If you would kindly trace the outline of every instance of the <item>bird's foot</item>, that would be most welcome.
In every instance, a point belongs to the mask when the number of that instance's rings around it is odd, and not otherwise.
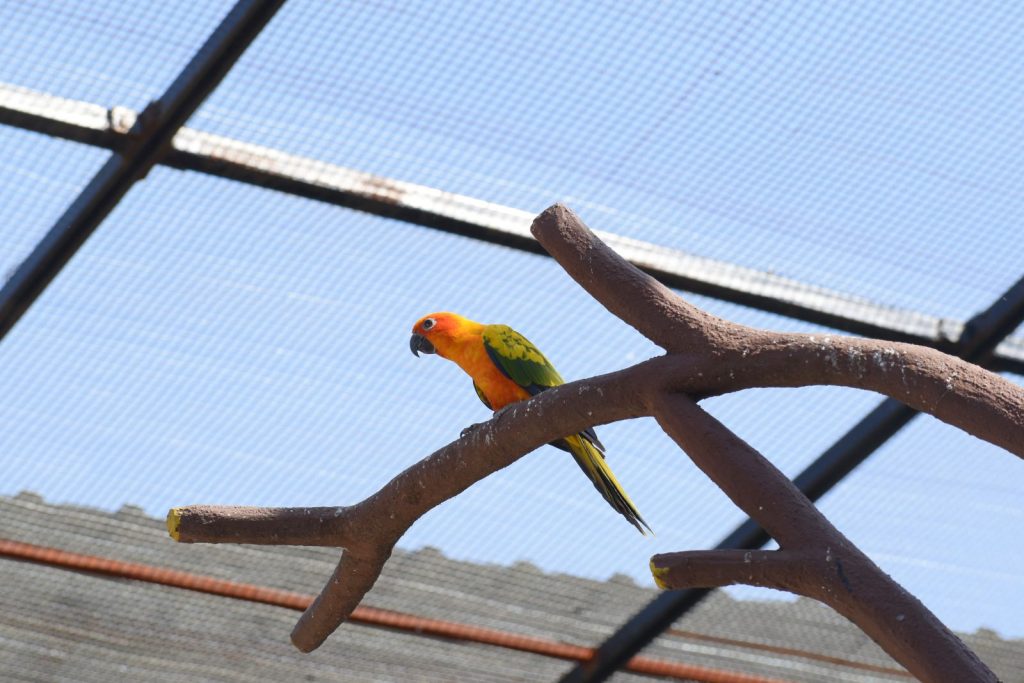
[[[484,423],[474,423],[467,427],[462,430],[460,434],[460,438],[465,438],[471,434],[475,430],[480,427]]]
[[[514,404],[509,404],[496,411],[493,412],[493,418],[498,418],[507,412],[512,408]]]
[[[474,423],[462,430],[460,434],[460,438],[464,438],[470,434],[476,429],[486,423]],[[493,412],[493,418],[499,418],[513,407],[511,404]]]

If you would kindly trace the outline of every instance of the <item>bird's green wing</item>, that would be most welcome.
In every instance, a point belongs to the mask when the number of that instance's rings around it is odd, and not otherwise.
[[[489,357],[503,373],[521,387],[527,390],[532,396],[545,389],[565,382],[552,365],[538,349],[522,335],[506,325],[486,325],[483,334],[483,343]]]
[[[554,367],[538,349],[522,335],[506,325],[487,325],[482,335],[484,346],[491,360],[504,374],[529,392],[532,397],[544,390],[565,383]],[[581,432],[582,436],[598,449],[603,454],[605,449],[592,427]],[[551,443],[555,446],[564,450],[570,450],[564,440]],[[484,399],[478,387],[476,392]]]
[[[502,373],[534,396],[546,389],[565,383],[562,378],[543,354],[524,337],[506,325],[487,325],[483,332],[483,342],[489,357]],[[610,505],[621,514],[642,533],[650,529],[604,460],[604,448],[591,427],[579,433],[556,440],[550,444],[570,452],[587,476]]]

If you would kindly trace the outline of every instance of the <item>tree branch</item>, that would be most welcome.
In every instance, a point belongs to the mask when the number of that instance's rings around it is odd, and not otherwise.
[[[690,361],[683,373],[675,372],[665,388],[706,397],[754,387],[796,387],[814,385],[835,385],[870,390],[892,397],[1024,458],[1024,388],[994,373],[929,347],[836,335],[813,335],[764,331],[733,323],[699,310],[631,264],[597,238],[570,208],[556,204],[538,215],[531,230],[540,243],[586,291],[614,314],[674,356]]]
[[[346,547],[359,537],[352,533],[347,507],[294,508],[266,508],[242,506],[235,507],[195,505],[185,508],[172,508],[167,517],[168,532],[174,540],[181,542],[231,543]]]
[[[349,616],[373,584],[397,541],[414,522],[438,504],[453,497],[486,476],[514,462],[528,452],[569,433],[584,429],[593,418],[585,413],[589,409],[611,420],[640,415],[643,404],[638,395],[627,386],[631,373],[615,373],[594,387],[579,386],[574,397],[571,386],[559,387],[555,399],[517,404],[488,422],[472,426],[464,436],[408,468],[367,499],[353,506],[312,508],[266,508],[198,505],[171,509],[166,520],[171,536],[180,542],[280,544],[344,547],[341,562],[317,600],[308,608],[292,632],[292,641],[301,651],[312,651]],[[609,404],[604,396],[605,388],[611,394],[634,398]]]
[[[378,552],[367,555],[357,554],[346,549],[328,582],[313,602],[303,613],[290,634],[292,642],[301,652],[310,652],[315,649],[348,618],[377,580],[393,548],[392,544],[388,547],[378,547]]]
[[[783,473],[684,394],[665,394],[654,397],[652,408],[660,425],[710,478],[741,508],[776,539],[782,549],[776,554],[762,552],[749,556],[759,560],[757,574],[752,560],[746,569],[742,553],[680,553],[654,556],[650,565],[658,583],[669,588],[687,587],[714,579],[782,589],[822,601],[852,621],[909,671],[923,681],[997,681],[993,673],[917,599],[902,588],[847,539],[815,507]]]
[[[687,551],[654,555],[650,562],[652,574],[658,586],[663,589],[675,589],[696,587],[715,588],[740,584],[792,591],[791,575],[809,567],[822,565],[820,556],[814,557],[810,552],[751,550],[713,550],[709,551]]]
[[[846,337],[768,332],[738,325],[700,311],[624,260],[594,236],[570,210],[557,204],[534,221],[533,233],[569,274],[613,313],[667,350],[668,354],[616,372],[556,387],[515,405],[402,472],[369,498],[347,507],[269,509],[210,506],[175,508],[167,515],[170,535],[181,542],[234,542],[330,546],[344,549],[338,566],[317,601],[305,612],[291,638],[302,651],[314,650],[350,613],[372,586],[397,541],[413,523],[432,508],[541,445],[597,424],[650,415],[747,514],[759,521],[784,549],[776,554],[751,554],[762,580],[823,600],[855,622],[907,667],[935,680],[936,666],[921,660],[930,658],[952,668],[943,671],[970,672],[973,676],[955,680],[990,680],[988,671],[923,605],[899,587],[845,539],[775,467],[702,410],[688,396],[710,396],[756,387],[794,387],[825,384],[872,390],[893,397],[1024,458],[1024,389],[986,370],[926,347]],[[654,557],[654,565],[667,585],[688,585],[743,576],[733,555],[683,553]]]

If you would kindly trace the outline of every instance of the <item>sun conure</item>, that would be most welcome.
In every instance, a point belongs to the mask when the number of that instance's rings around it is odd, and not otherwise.
[[[563,383],[563,379],[541,352],[522,335],[506,325],[478,323],[451,312],[438,312],[423,317],[414,325],[410,346],[414,354],[434,353],[454,362],[472,378],[474,388],[481,401],[491,410],[498,411],[512,403],[529,398],[546,389]],[[607,502],[642,533],[650,529],[613,474],[604,459],[604,448],[592,428],[550,444],[570,453]]]

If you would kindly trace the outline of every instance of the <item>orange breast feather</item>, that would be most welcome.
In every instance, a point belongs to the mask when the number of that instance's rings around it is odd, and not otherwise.
[[[487,353],[481,337],[477,336],[472,343],[460,344],[458,348],[449,350],[449,358],[458,364],[473,380],[486,397],[493,410],[499,410],[507,405],[530,397],[529,393],[504,374],[494,363]]]

